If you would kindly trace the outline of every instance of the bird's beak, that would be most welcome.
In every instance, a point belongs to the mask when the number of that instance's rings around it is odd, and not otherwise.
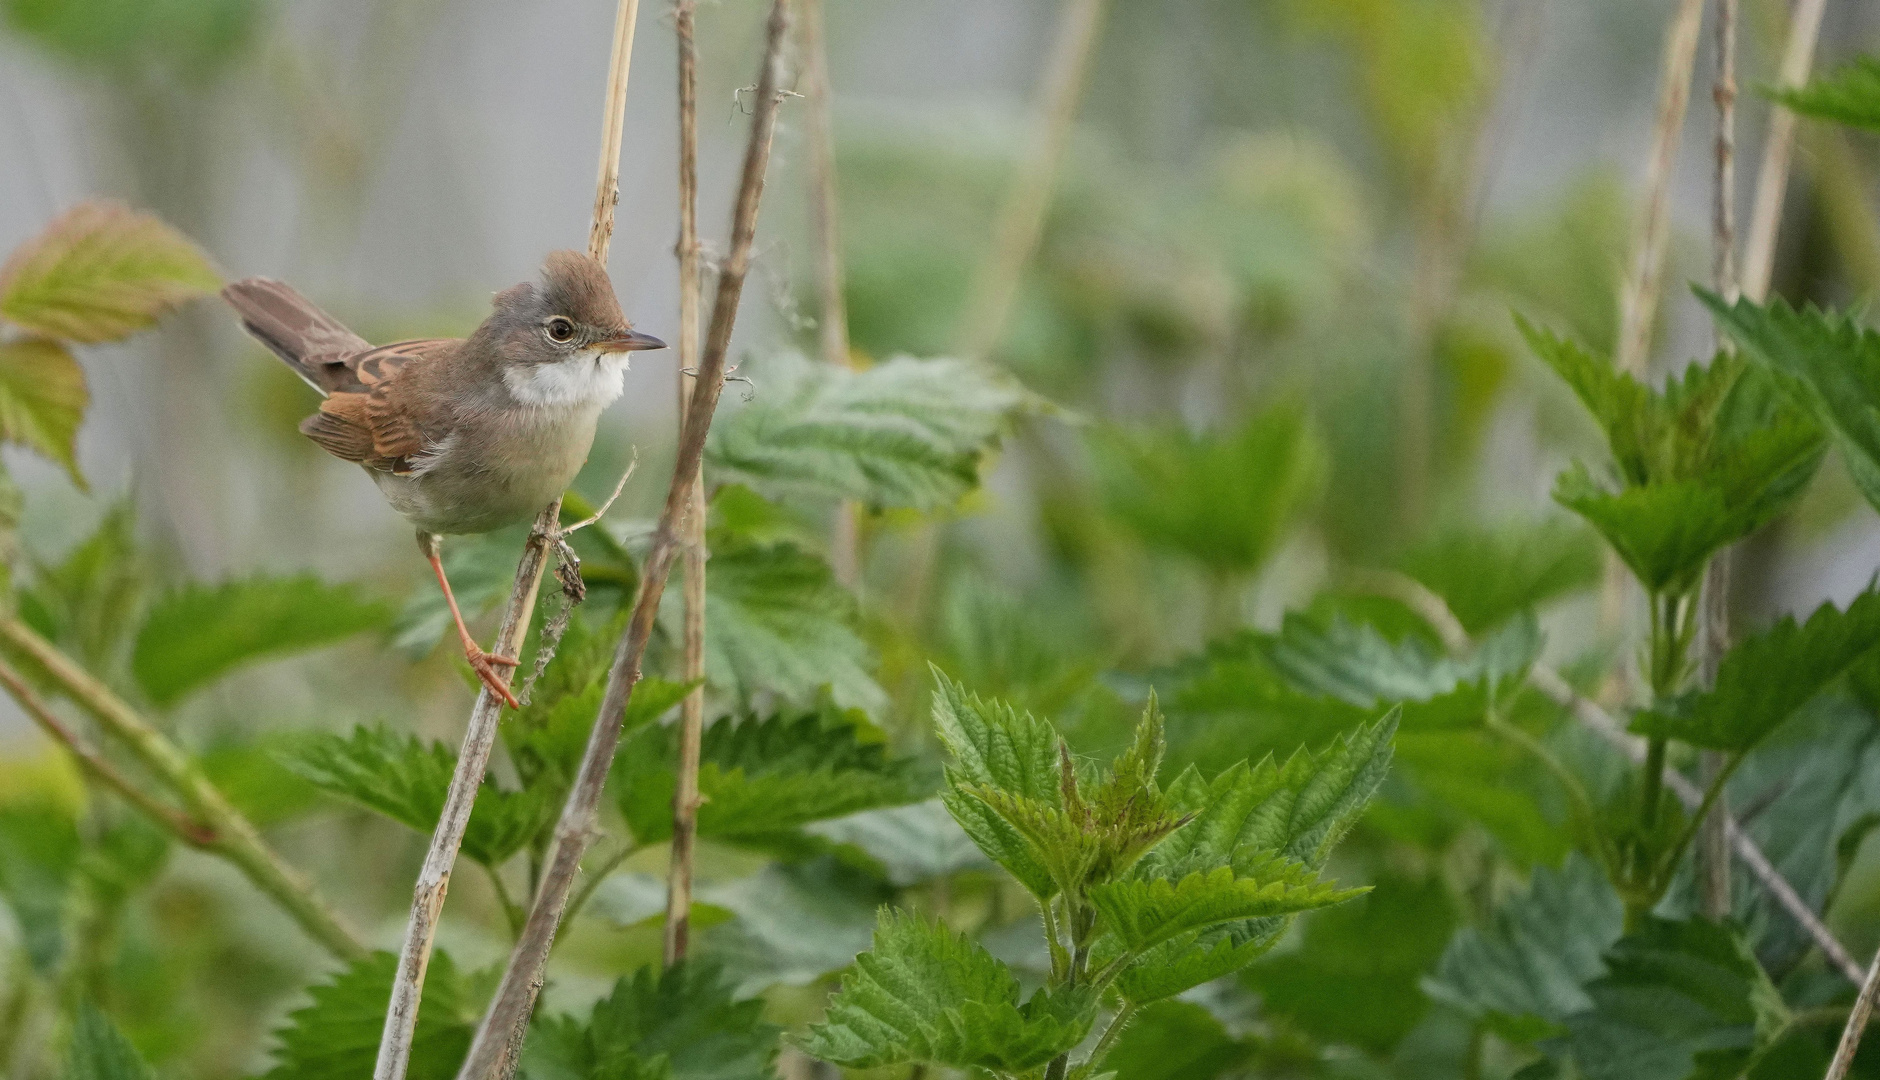
[[[596,343],[600,350],[606,352],[623,352],[657,350],[668,348],[663,340],[645,333],[630,329],[621,334],[603,339]]]

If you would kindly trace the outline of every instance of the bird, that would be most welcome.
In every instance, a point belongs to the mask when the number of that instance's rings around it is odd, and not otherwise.
[[[257,276],[233,282],[221,290],[245,330],[324,397],[318,410],[300,423],[299,431],[336,458],[361,465],[396,511],[416,528],[418,543],[441,587],[470,666],[483,685],[512,708],[520,707],[500,669],[514,669],[519,659],[481,650],[466,626],[440,559],[441,536],[488,532],[525,519],[562,494],[588,457],[600,413],[621,395],[631,352],[666,348],[664,341],[635,329],[624,315],[604,266],[584,253],[563,250],[547,255],[538,282],[524,282],[494,294],[491,313],[467,338],[409,340],[375,347],[283,282]]]

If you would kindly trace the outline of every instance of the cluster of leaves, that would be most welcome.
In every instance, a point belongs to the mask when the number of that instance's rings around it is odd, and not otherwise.
[[[817,1057],[855,1068],[917,1061],[1014,1077],[1095,1075],[1115,1034],[1136,1009],[1240,970],[1271,948],[1293,915],[1346,901],[1364,890],[1340,890],[1317,876],[1327,855],[1384,778],[1396,723],[1393,715],[1320,753],[1234,766],[1209,781],[1191,767],[1162,788],[1163,719],[1152,698],[1130,746],[1102,772],[1076,761],[1050,722],[973,695],[936,672],[934,718],[951,757],[943,803],[976,844],[1023,885],[1039,904],[1052,968],[1045,986],[1025,999],[1015,976],[979,943],[916,917],[884,911],[870,948],[802,1044]],[[1090,1057],[1071,1069],[1067,1056],[1094,1028],[1104,994],[1113,990],[1126,1004]]]

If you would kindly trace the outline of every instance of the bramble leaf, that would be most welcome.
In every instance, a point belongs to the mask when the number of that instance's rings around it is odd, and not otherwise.
[[[285,767],[322,789],[426,834],[434,830],[441,816],[457,755],[446,746],[362,725],[347,736],[329,733],[308,736],[279,755]],[[463,854],[493,868],[508,859],[555,817],[558,807],[557,793],[541,789],[503,790],[487,777],[477,794],[462,844]]]
[[[1622,935],[1624,908],[1598,866],[1575,852],[1558,871],[1537,867],[1527,891],[1502,903],[1486,926],[1461,928],[1450,941],[1434,973],[1424,981],[1425,992],[1473,1016],[1486,1018],[1504,1038],[1527,1043],[1561,1031],[1565,1019],[1592,1006],[1582,986],[1605,971],[1600,957]]]
[[[779,1030],[762,1020],[763,1003],[756,999],[737,1003],[714,965],[691,962],[660,970],[648,966],[618,980],[609,996],[597,1002],[585,1023],[570,1016],[538,1019],[523,1047],[522,1074],[530,1080],[771,1080]]]
[[[1832,73],[1821,76],[1798,88],[1780,88],[1767,91],[1769,97],[1797,114],[1873,131],[1880,131],[1880,59],[1870,56],[1859,56]]]
[[[158,705],[168,705],[232,669],[260,659],[319,647],[388,623],[393,613],[387,605],[364,597],[356,585],[325,583],[310,574],[283,578],[256,577],[214,585],[192,584],[162,597],[152,607],[138,635],[132,657],[132,672]]]
[[[171,308],[220,288],[221,280],[199,248],[158,218],[111,201],[93,200],[74,206],[15,252],[0,271],[0,316],[35,334],[80,343],[111,342],[150,326]]]
[[[0,440],[32,449],[65,468],[72,481],[82,489],[86,486],[75,457],[75,438],[90,401],[85,376],[77,361],[61,343],[43,338],[27,338],[0,342]]]
[[[882,909],[871,950],[859,956],[829,1004],[826,1017],[797,1042],[811,1056],[853,1069],[912,1062],[1017,1073],[1042,1065],[1081,1042],[1095,1021],[1097,998],[1086,988],[1038,991],[1021,1005],[1019,985],[1006,966],[969,939],[916,917]]]
[[[1686,693],[1634,718],[1632,729],[1640,733],[1677,739],[1707,748],[1741,754],[1759,743],[1856,661],[1880,644],[1880,593],[1866,592],[1857,597],[1844,612],[1825,603],[1800,626],[1788,615],[1762,633],[1739,642],[1723,657],[1712,689]]]
[[[706,615],[706,669],[708,681],[744,702],[763,691],[800,705],[809,705],[825,685],[842,707],[873,709],[885,703],[885,694],[870,673],[873,653],[856,632],[857,614],[854,598],[837,583],[824,560],[789,543],[762,545],[728,536],[712,539]]]
[[[155,1074],[115,1025],[87,1000],[79,1004],[61,1080],[152,1080]]]
[[[986,365],[951,359],[925,360],[902,356],[861,371],[812,362],[795,353],[781,353],[763,364],[763,393],[750,402],[724,412],[711,426],[705,464],[712,484],[743,484],[772,499],[848,498],[876,507],[926,510],[954,502],[977,484],[979,467],[1012,417],[1035,400],[1008,376]]]
[[[398,959],[390,952],[375,952],[338,972],[331,981],[308,990],[313,1002],[288,1014],[289,1025],[277,1031],[276,1065],[263,1080],[351,1080],[372,1073]],[[454,1076],[470,1044],[477,1007],[448,952],[434,951],[425,978],[424,997],[413,1039],[408,1076],[414,1080],[446,1080]]]
[[[1478,636],[1498,627],[1514,616],[1556,598],[1593,585],[1599,580],[1601,565],[1598,538],[1572,520],[1558,517],[1534,522],[1508,523],[1490,529],[1446,532],[1417,545],[1397,561],[1399,569],[1440,595],[1471,636]]]
[[[1360,895],[1365,889],[1339,890],[1333,882],[1323,882],[1301,863],[1274,856],[1241,871],[1228,867],[1192,873],[1178,880],[1138,877],[1091,886],[1086,893],[1107,927],[1128,951],[1138,952],[1185,934],[1227,922],[1278,917],[1336,904]]]

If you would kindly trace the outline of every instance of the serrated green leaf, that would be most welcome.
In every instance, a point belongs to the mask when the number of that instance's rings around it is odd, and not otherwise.
[[[66,904],[77,869],[81,845],[76,826],[69,813],[42,806],[26,805],[0,808],[0,899],[4,899],[20,932],[23,948],[34,969],[44,975],[55,971],[65,950],[64,921]]]
[[[1017,1073],[1042,1065],[1081,1042],[1095,1021],[1097,999],[1086,989],[1040,990],[1021,1005],[1019,984],[1007,968],[976,943],[941,926],[883,908],[870,951],[860,955],[829,1004],[825,1021],[814,1025],[798,1043],[810,1055],[844,1067],[865,1068],[912,1062]]]
[[[1789,1013],[1752,953],[1733,930],[1702,921],[1678,922],[1651,917],[1634,933],[1619,940],[1603,958],[1607,973],[1585,985],[1594,1007],[1565,1018],[1570,1033],[1561,1041],[1587,1080],[1726,1080],[1741,1075],[1786,1025]]]
[[[1230,924],[1206,931],[1190,932],[1147,950],[1140,958],[1119,974],[1114,987],[1125,1000],[1140,1005],[1164,1000],[1246,968],[1274,946],[1288,923],[1284,918]]]
[[[1340,903],[1363,893],[1363,889],[1339,890],[1334,883],[1319,881],[1316,874],[1301,863],[1275,856],[1240,873],[1230,867],[1194,872],[1179,880],[1160,878],[1135,878],[1090,886],[1086,893],[1108,931],[1116,934],[1126,951],[1139,952],[1192,931],[1201,931],[1226,922],[1279,917]]]
[[[804,831],[837,845],[838,853],[862,863],[893,886],[905,888],[964,870],[987,868],[992,865],[937,798],[905,806],[875,809],[807,825]]]
[[[489,534],[452,538],[442,545],[442,561],[464,618],[473,621],[492,611],[506,597],[512,585],[522,546],[522,531],[513,529]],[[454,625],[445,597],[427,572],[424,581],[407,597],[392,625],[392,644],[414,660],[430,654]]]
[[[845,816],[862,810],[916,802],[931,792],[911,759],[891,758],[882,742],[866,740],[860,717],[814,713],[721,719],[705,728],[701,742],[699,836],[762,846],[809,823]],[[676,785],[677,730],[669,727],[647,727],[623,744],[616,770],[616,790],[620,808],[639,843],[654,843],[670,837],[672,796]]]
[[[1567,1017],[1592,1007],[1583,985],[1605,971],[1600,957],[1619,939],[1623,928],[1623,906],[1599,867],[1575,852],[1557,872],[1545,867],[1536,868],[1527,891],[1503,902],[1486,926],[1460,929],[1448,945],[1433,975],[1423,983],[1426,993],[1472,1016],[1486,1018],[1504,1038],[1527,1043],[1561,1031]]]
[[[1114,1070],[1115,1080],[1207,1080],[1225,1075],[1237,1067],[1249,1064],[1257,1049],[1254,1041],[1232,1038],[1219,1021],[1202,1006],[1186,1001],[1161,1001],[1139,1010],[1099,1066]]]
[[[15,252],[0,271],[0,316],[38,335],[81,343],[113,341],[150,326],[163,314],[188,300],[216,291],[222,282],[199,248],[154,215],[136,212],[117,202],[94,200],[74,206]]]
[[[789,543],[763,545],[720,535],[712,540],[706,611],[706,670],[708,683],[747,703],[763,692],[795,704],[809,706],[825,686],[842,707],[877,710],[887,698],[870,673],[873,652],[857,633],[858,614],[853,597],[837,583],[824,560]]]
[[[784,353],[765,361],[758,378],[765,388],[755,399],[720,416],[713,424],[706,451],[706,467],[712,484],[743,484],[773,499],[844,498],[883,508],[902,507],[924,510],[952,503],[977,484],[979,467],[1012,417],[1033,400],[1021,387],[993,367],[960,360],[899,357],[860,371],[810,361],[795,353]]]
[[[287,768],[316,786],[426,834],[434,831],[442,812],[457,759],[453,750],[439,743],[430,744],[380,728],[356,727],[350,736],[323,734],[310,736],[283,750],[278,757]],[[462,843],[463,854],[492,868],[507,860],[556,817],[560,792],[539,788],[512,791],[501,789],[488,777],[479,789]]]
[[[691,961],[662,970],[646,967],[618,980],[609,996],[597,1002],[585,1023],[568,1016],[538,1019],[523,1047],[522,1074],[529,1080],[737,1080],[770,1080],[780,1030],[762,1020],[763,1003],[759,1000],[733,1001],[731,986],[722,981],[718,967]]]
[[[140,623],[152,574],[136,537],[136,509],[126,497],[107,505],[94,530],[55,563],[32,559],[30,580],[18,590],[17,601],[22,617],[87,668],[112,685],[129,682],[128,653],[132,634]]]
[[[1398,568],[1441,596],[1471,636],[1480,636],[1522,612],[1597,583],[1602,565],[1597,538],[1572,520],[1556,518],[1532,522],[1508,523],[1493,528],[1449,531],[1418,544],[1398,560]]]
[[[61,1080],[153,1080],[154,1073],[114,1024],[89,1002],[85,1001],[78,1006]]]
[[[1002,702],[988,701],[970,693],[934,669],[933,717],[940,739],[952,758],[946,773],[948,788],[941,798],[948,811],[986,855],[1003,866],[1041,900],[1054,895],[1057,887],[1050,872],[1035,856],[1025,838],[990,806],[965,790],[969,785],[990,788],[1049,807],[1061,805],[1058,734],[1049,722],[1015,710]]]
[[[284,578],[254,577],[213,586],[192,584],[160,598],[152,607],[137,637],[132,657],[132,672],[155,703],[166,706],[233,669],[258,660],[324,646],[361,632],[387,625],[393,614],[386,604],[366,598],[355,584],[328,584],[310,574]]]
[[[1832,73],[1820,76],[1800,88],[1783,88],[1767,91],[1769,97],[1797,114],[1873,131],[1880,131],[1880,59],[1870,56],[1858,56]]]
[[[388,952],[376,952],[341,969],[329,982],[310,988],[311,1003],[288,1014],[288,1025],[276,1032],[275,1064],[264,1080],[351,1080],[370,1075],[374,1065],[397,968],[397,957]],[[448,952],[434,951],[426,973],[423,1004],[414,1033],[408,1076],[413,1080],[446,1080],[454,1076],[469,1046],[478,1009]]]
[[[1315,495],[1322,479],[1324,452],[1310,430],[1304,410],[1285,402],[1253,416],[1235,432],[1200,437],[1180,428],[1158,431],[1112,431],[1100,433],[1093,442],[1100,483],[1112,512],[1146,543],[1186,555],[1219,574],[1248,574],[1260,568],[1271,555],[1287,526]]]
[[[75,458],[75,438],[90,402],[85,375],[77,361],[62,344],[42,337],[0,341],[0,441],[27,447],[65,468],[72,481],[82,489],[87,486]]]
[[[1867,592],[1854,599],[1845,612],[1825,603],[1801,626],[1787,615],[1772,628],[1739,642],[1723,657],[1712,689],[1690,692],[1635,717],[1633,731],[1740,754],[1755,746],[1861,657],[1880,645],[1880,593]]]
[[[698,900],[733,913],[737,918],[707,929],[698,943],[697,955],[722,965],[734,985],[734,996],[745,998],[775,985],[802,986],[850,965],[869,945],[878,907],[892,895],[880,882],[842,867],[826,856],[798,866],[774,864],[750,877],[702,886],[697,891]]]

